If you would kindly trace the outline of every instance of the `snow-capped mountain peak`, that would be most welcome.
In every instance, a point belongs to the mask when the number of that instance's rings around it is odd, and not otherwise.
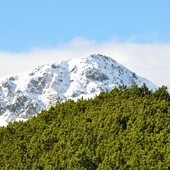
[[[91,98],[97,95],[102,91],[107,91],[112,89],[116,86],[121,85],[131,86],[132,84],[136,84],[141,87],[145,83],[149,89],[155,90],[157,86],[145,79],[137,75],[133,72],[129,70],[111,58],[99,54],[97,55],[91,55],[87,57],[84,57],[61,62],[62,63],[56,63],[40,66],[30,71],[20,74],[13,76],[5,77],[0,79],[0,125],[2,126],[14,121],[26,120],[35,115],[43,109],[46,109],[53,105],[58,101],[63,101],[67,99],[73,99],[75,100],[82,97],[85,98]]]

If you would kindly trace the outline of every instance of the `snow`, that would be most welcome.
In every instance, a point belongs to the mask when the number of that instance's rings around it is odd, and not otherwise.
[[[43,109],[47,109],[58,101],[64,101],[67,99],[71,99],[76,100],[83,97],[84,99],[93,98],[97,95],[102,91],[106,91],[110,90],[119,85],[125,85],[129,87],[133,84],[138,84],[136,85],[141,86],[145,83],[150,90],[154,90],[158,87],[151,82],[137,75],[112,59],[112,58],[101,55],[98,54],[66,61],[60,63],[56,63],[40,66],[32,70],[20,74],[7,77],[0,79],[0,126],[6,126],[10,122],[18,121],[21,120],[25,121],[35,115]]]

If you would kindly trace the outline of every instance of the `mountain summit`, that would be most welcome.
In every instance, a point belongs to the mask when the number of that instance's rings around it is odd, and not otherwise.
[[[82,97],[85,98],[91,98],[96,96],[102,91],[108,91],[119,85],[125,85],[128,87],[134,84],[141,86],[144,84],[151,90],[155,90],[157,86],[145,79],[137,75],[112,59],[112,58],[101,55],[91,55],[87,57],[79,58],[61,62],[62,63],[57,63],[40,66],[30,71],[20,74],[3,78],[0,79],[0,126],[6,125],[10,122],[22,120],[26,120],[35,115],[43,109],[46,109],[53,105],[58,101],[63,101],[67,99],[73,99],[75,100]]]

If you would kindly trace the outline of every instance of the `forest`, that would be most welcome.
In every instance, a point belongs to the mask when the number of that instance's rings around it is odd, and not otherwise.
[[[109,92],[104,92],[92,99],[85,100],[82,98],[76,101],[68,100],[64,103],[58,102],[48,110],[43,111],[36,116],[30,119],[26,122],[21,122],[9,123],[7,127],[0,127],[0,169],[5,170],[97,170],[126,170],[130,169],[134,170],[165,169],[170,169],[170,96],[165,86],[160,87],[157,91],[149,91],[145,84],[140,88],[134,85],[129,88],[122,86],[116,88]]]

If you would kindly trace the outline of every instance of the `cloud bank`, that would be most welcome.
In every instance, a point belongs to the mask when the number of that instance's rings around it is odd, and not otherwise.
[[[18,73],[21,72],[26,71],[40,65],[51,63],[59,62],[63,60],[71,59],[79,57],[87,56],[91,54],[101,54],[112,57],[117,61],[131,70],[137,73],[137,74],[150,80],[159,86],[164,85],[170,85],[170,69],[169,65],[170,61],[170,43],[136,43],[132,41],[123,42],[115,40],[111,40],[100,43],[91,40],[80,38],[76,38],[71,41],[63,44],[61,44],[54,48],[35,48],[27,52],[23,53],[18,53],[0,52],[0,77]]]

